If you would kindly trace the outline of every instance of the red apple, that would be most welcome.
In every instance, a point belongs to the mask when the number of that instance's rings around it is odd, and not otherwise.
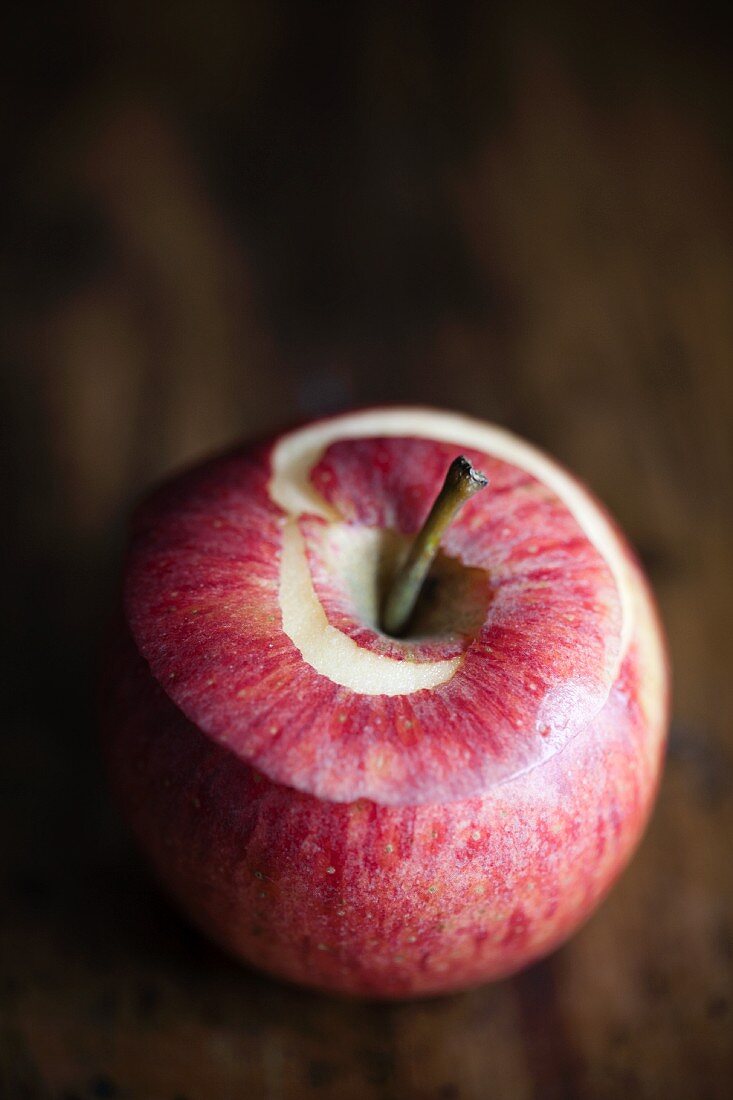
[[[643,830],[657,786],[666,727],[667,671],[659,624],[641,570],[626,543],[587,491],[542,453],[499,428],[450,413],[399,407],[326,419],[204,464],[161,488],[137,513],[125,577],[125,625],[109,680],[105,723],[111,770],[127,816],[161,880],[198,925],[231,952],[271,973],[322,989],[384,998],[441,992],[507,975],[553,949],[588,916],[627,861]],[[448,531],[408,637],[389,638],[379,629],[380,594],[428,511],[451,461],[461,452],[487,475],[490,486],[469,501]]]

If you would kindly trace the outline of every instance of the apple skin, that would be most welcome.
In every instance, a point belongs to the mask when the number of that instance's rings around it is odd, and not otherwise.
[[[203,732],[164,691],[126,623],[121,627],[104,694],[104,733],[111,777],[126,816],[161,881],[199,927],[234,955],[279,977],[326,991],[379,998],[400,998],[443,993],[509,975],[558,946],[588,917],[629,859],[648,819],[659,777],[666,728],[667,673],[659,626],[643,574],[621,540],[634,612],[633,632],[604,705],[584,728],[556,750],[467,798],[437,797],[390,805],[366,797],[330,799],[269,778],[231,746]]]

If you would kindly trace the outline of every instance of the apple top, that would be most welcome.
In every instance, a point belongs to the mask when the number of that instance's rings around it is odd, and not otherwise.
[[[532,447],[492,426],[431,410],[391,409],[344,415],[244,448],[172,480],[144,503],[137,513],[125,576],[125,612],[136,645],[167,694],[204,733],[277,781],[332,802],[368,798],[388,805],[465,799],[542,762],[584,729],[604,705],[629,642],[628,551],[591,497],[566,473]],[[467,503],[443,538],[430,592],[410,637],[390,639],[379,629],[379,590],[425,519],[450,463],[460,454],[488,476],[490,486]]]

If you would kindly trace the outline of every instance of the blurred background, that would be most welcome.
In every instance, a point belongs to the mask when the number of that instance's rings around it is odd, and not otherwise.
[[[733,1073],[731,982],[733,963],[733,699],[732,687],[733,155],[729,40],[723,23],[701,4],[463,3],[130,2],[15,5],[3,28],[1,225],[3,570],[2,911],[0,1094],[3,1098],[205,1100],[250,1097],[528,1098],[728,1096]],[[93,731],[96,656],[114,594],[128,507],[154,479],[235,439],[348,405],[390,401],[442,404],[498,421],[552,451],[593,487],[628,531],[654,580],[671,640],[676,689],[669,761],[657,811],[641,851],[607,903],[570,945],[517,979],[445,1000],[400,1006],[345,1004],[286,988],[237,968],[187,928],[150,883],[107,799]]]

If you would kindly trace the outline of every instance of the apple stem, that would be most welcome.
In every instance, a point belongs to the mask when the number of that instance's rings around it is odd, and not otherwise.
[[[441,539],[446,529],[464,503],[489,483],[485,475],[476,470],[464,456],[459,456],[450,465],[442,487],[420,531],[414,541],[404,563],[398,572],[388,592],[382,608],[381,624],[383,632],[394,637],[401,636],[408,625],[428,573],[439,548]]]

